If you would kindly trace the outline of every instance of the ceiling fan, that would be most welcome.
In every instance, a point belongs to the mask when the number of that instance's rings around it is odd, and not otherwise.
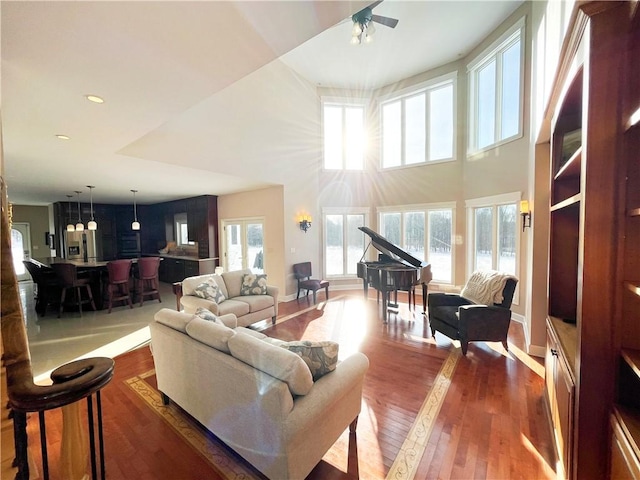
[[[353,23],[351,44],[358,44],[362,43],[363,35],[365,43],[369,43],[373,40],[372,36],[375,31],[374,22],[394,29],[398,23],[398,20],[390,17],[382,16],[373,14],[372,10],[383,1],[379,0],[358,12],[352,15],[351,19]]]

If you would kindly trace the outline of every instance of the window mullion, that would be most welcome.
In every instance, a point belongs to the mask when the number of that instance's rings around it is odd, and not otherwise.
[[[406,157],[405,159],[406,151],[406,144],[407,140],[406,135],[406,120],[405,116],[406,114],[405,101],[404,97],[400,102],[401,110],[400,114],[401,130],[401,155],[400,153],[401,158],[400,165],[406,165]]]
[[[425,142],[424,161],[426,162],[430,161],[430,143],[431,141],[429,133],[430,131],[430,120],[431,122],[430,113],[430,109],[431,91],[426,91],[424,96],[425,98],[425,133],[424,131],[425,138]]]
[[[341,108],[342,126],[341,124],[342,134],[341,148],[342,156],[342,170],[346,170],[347,160],[346,158],[347,154],[346,147],[347,143],[346,120],[346,109],[343,105]]]
[[[493,233],[491,236],[491,265],[495,271],[498,269],[498,238],[500,234],[500,220],[498,217],[500,210],[497,205],[493,205]]]
[[[497,143],[502,139],[502,108],[503,76],[503,50],[502,50],[495,55],[496,63],[496,93],[495,91],[496,99],[495,106],[496,110],[495,115],[495,133],[494,142]]]

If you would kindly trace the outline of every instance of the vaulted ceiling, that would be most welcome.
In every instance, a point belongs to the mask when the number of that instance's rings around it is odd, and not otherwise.
[[[396,29],[378,25],[373,44],[352,46],[350,15],[368,5],[368,1],[336,1],[54,2],[1,2],[2,70],[1,105],[5,171],[10,201],[20,204],[42,205],[65,200],[65,195],[95,184],[94,202],[128,203],[131,188],[138,189],[141,204],[207,193],[218,195],[272,185],[278,182],[219,154],[220,161],[200,162],[203,150],[216,159],[215,145],[202,128],[203,122],[224,123],[236,104],[244,109],[243,98],[233,98],[233,85],[250,76],[260,74],[275,61],[310,85],[365,90],[381,87],[465,56],[521,4],[522,1],[386,1],[375,7],[374,13],[399,19]],[[260,142],[258,138],[247,138],[239,126],[224,135],[235,135],[237,146]],[[93,104],[84,97],[89,93],[105,98],[104,104]],[[269,96],[269,82],[265,81],[260,95]],[[225,109],[215,99],[225,92]],[[71,138],[63,141],[55,136],[61,134]]]

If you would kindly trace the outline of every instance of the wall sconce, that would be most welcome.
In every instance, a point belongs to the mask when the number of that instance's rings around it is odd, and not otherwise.
[[[299,217],[299,221],[300,229],[306,233],[307,231],[311,226],[311,221],[312,219],[310,215],[304,214]]]
[[[528,200],[521,200],[520,203],[520,212],[522,219],[522,230],[524,233],[525,227],[531,227],[531,213]]]

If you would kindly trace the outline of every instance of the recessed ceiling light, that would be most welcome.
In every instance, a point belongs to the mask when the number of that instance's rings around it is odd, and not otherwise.
[[[98,96],[89,94],[84,96],[86,97],[85,98],[92,102],[101,104],[104,103],[104,99]]]
[[[70,140],[70,137],[66,135],[61,134],[57,134],[56,137],[59,139],[66,140]]]

